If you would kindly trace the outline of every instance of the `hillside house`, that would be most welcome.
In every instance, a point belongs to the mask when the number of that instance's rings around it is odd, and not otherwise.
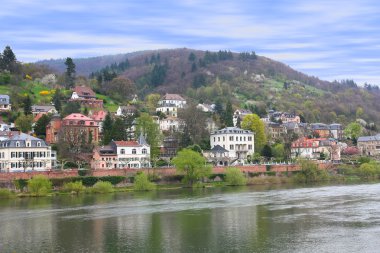
[[[361,155],[373,156],[377,156],[380,155],[380,134],[378,134],[374,136],[363,136],[358,138],[357,143],[358,148]]]
[[[0,94],[0,112],[9,111],[11,110],[11,106],[10,99],[9,95],[6,95]]]
[[[94,108],[103,108],[103,100],[99,99],[96,98],[96,94],[95,93],[90,87],[84,86],[76,86],[73,90],[73,91],[72,95],[68,102],[79,102],[83,107]]]
[[[297,157],[315,160],[321,160],[319,159],[334,161],[341,161],[340,153],[341,155],[341,148],[337,141],[333,139],[321,138],[316,138],[310,139],[303,137],[291,143],[291,158],[294,159],[299,158]]]
[[[132,105],[129,105],[125,106],[119,106],[116,112],[116,116],[134,116],[136,114],[137,110],[138,109],[134,106]]]
[[[246,115],[252,114],[253,113],[249,110],[245,109],[239,109],[235,110],[235,111],[233,115],[233,123],[236,128],[237,125],[239,120],[241,122]]]
[[[186,105],[186,101],[184,98],[177,94],[167,94],[161,98],[158,103],[158,107],[156,108],[156,112],[160,112],[163,113],[168,116],[177,117],[178,115],[178,109],[183,109]]]
[[[32,108],[32,112],[33,116],[39,115],[50,114],[57,114],[58,112],[55,107],[54,105],[33,105]]]

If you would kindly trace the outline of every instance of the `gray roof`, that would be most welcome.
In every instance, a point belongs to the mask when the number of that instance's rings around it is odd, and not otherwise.
[[[329,130],[329,126],[327,124],[321,123],[312,123],[310,126],[312,130]]]
[[[229,151],[219,145],[217,145],[213,147],[210,151],[213,153],[224,153],[229,152]]]
[[[44,140],[40,139],[24,133],[18,133],[20,134],[16,134],[8,139],[3,141],[0,141],[0,148],[7,147],[17,147],[16,143],[19,143],[19,147],[26,147],[26,141],[30,141],[31,144],[30,147],[38,147],[36,143],[40,143],[40,147],[48,147],[48,146]]]
[[[375,135],[377,136],[365,136],[359,137],[357,141],[360,142],[376,141],[380,141],[380,134]]]
[[[32,107],[32,111],[35,112],[48,112],[48,111],[53,109],[54,111],[55,109],[56,108],[52,105],[33,105]]]
[[[339,124],[333,123],[335,124],[330,124],[329,126],[330,130],[342,130],[342,126],[343,125]]]
[[[235,134],[233,133],[240,134],[253,134],[253,132],[248,130],[241,129],[236,127],[226,127],[228,128],[224,128],[216,131],[212,133],[211,134],[211,135],[216,134]]]
[[[10,103],[10,99],[9,95],[2,95],[1,93],[0,98],[0,104],[4,105],[2,104],[8,104]]]

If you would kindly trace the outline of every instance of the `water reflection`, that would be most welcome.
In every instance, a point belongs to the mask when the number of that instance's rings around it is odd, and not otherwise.
[[[367,185],[329,186],[292,189],[262,187],[258,188],[249,187],[166,191],[139,193],[119,193],[104,195],[61,196],[52,198],[36,198],[5,200],[0,200],[0,252],[359,252],[376,252],[380,245],[377,235],[380,231],[380,183]]]

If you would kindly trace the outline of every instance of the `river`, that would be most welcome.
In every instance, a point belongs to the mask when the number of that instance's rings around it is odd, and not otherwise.
[[[265,187],[232,187],[209,189],[190,189],[137,193],[118,193],[102,195],[61,196],[55,197],[0,200],[0,252],[164,252],[362,252],[380,252],[380,184],[371,184],[328,186],[317,186],[305,188]]]

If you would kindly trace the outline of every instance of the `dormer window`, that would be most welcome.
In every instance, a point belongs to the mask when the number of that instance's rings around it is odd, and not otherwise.
[[[37,143],[37,147],[41,147],[41,142],[39,140]]]
[[[16,147],[20,147],[20,142],[18,140],[16,143]]]
[[[30,147],[30,142],[27,142],[26,145],[28,147]]]

